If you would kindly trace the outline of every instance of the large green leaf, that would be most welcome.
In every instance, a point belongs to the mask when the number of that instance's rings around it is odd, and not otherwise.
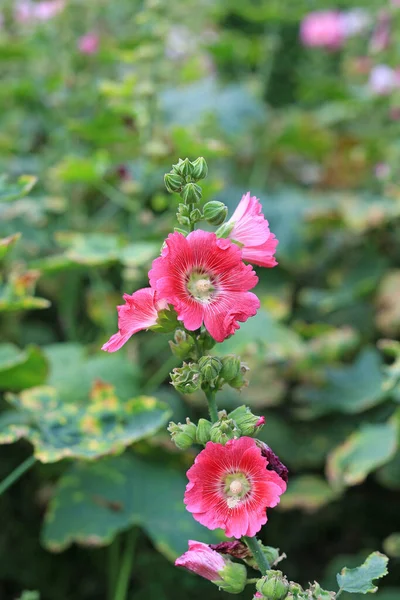
[[[352,593],[375,593],[378,589],[373,580],[381,578],[388,573],[387,567],[388,559],[385,555],[378,552],[372,552],[361,566],[353,569],[343,568],[340,574],[337,575],[337,580],[340,590]]]
[[[392,421],[387,423],[364,425],[359,431],[352,434],[343,444],[338,447],[328,456],[327,471],[328,478],[333,486],[339,488],[359,484],[366,478],[368,474],[389,461],[395,454],[398,444],[398,433],[396,424]]]
[[[122,402],[115,394],[112,386],[98,381],[94,385],[89,403],[67,403],[62,401],[54,387],[39,387],[24,391],[19,395],[9,395],[8,400],[16,410],[5,413],[4,420],[0,425],[0,443],[9,443],[23,437],[29,440],[34,446],[35,457],[45,463],[58,461],[66,457],[93,459],[103,455],[118,453],[130,444],[153,434],[167,421],[171,413],[167,405],[151,397],[141,396]]]
[[[44,383],[48,372],[48,362],[41,349],[35,346],[29,346],[22,351],[12,344],[0,344],[0,389],[12,391],[19,391],[31,387],[40,385]]]
[[[206,542],[215,541],[216,536],[197,523],[185,509],[183,498],[186,481],[184,476],[173,468],[148,462],[135,456],[126,454],[122,456],[105,458],[92,464],[78,463],[65,473],[59,482],[56,492],[50,504],[45,520],[42,539],[47,548],[54,551],[62,551],[74,543],[90,546],[100,546],[109,544],[118,533],[136,524],[144,528],[159,551],[172,559],[187,549],[187,539],[196,539]]]
[[[307,404],[306,414],[310,417],[316,417],[330,412],[357,413],[364,411],[378,404],[386,398],[386,394],[383,388],[384,376],[382,369],[382,360],[378,352],[370,348],[366,348],[360,354],[354,364],[347,366],[326,368],[324,384],[320,387],[300,386],[296,391],[296,399]]]
[[[337,497],[337,493],[333,490],[325,480],[318,476],[314,475],[301,475],[290,479],[290,483],[287,491],[281,498],[279,509],[288,510],[299,508],[307,512],[313,512],[332,501]]]

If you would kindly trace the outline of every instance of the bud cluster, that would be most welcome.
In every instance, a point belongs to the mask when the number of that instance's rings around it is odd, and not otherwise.
[[[335,592],[330,592],[325,590],[316,582],[305,591],[300,584],[292,581],[288,581],[281,571],[268,570],[264,577],[259,580],[256,585],[257,593],[254,598],[262,600],[334,600],[335,596]]]
[[[185,424],[170,422],[167,429],[171,434],[171,439],[177,447],[181,450],[186,450],[191,447],[196,440],[196,434],[197,428],[195,424],[191,422],[188,417]]]

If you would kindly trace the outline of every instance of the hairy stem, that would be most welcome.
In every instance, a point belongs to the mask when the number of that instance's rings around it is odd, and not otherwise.
[[[214,389],[209,389],[204,391],[207,399],[210,417],[212,422],[214,423],[218,421],[218,410],[215,397],[216,395],[216,390]]]
[[[0,496],[14,483],[27,471],[35,464],[36,460],[35,456],[33,455],[29,457],[5,478],[0,484]]]
[[[126,600],[129,585],[129,581],[132,569],[135,548],[138,535],[138,529],[135,528],[128,533],[126,544],[124,551],[115,592],[114,600]]]
[[[263,575],[270,569],[270,565],[262,550],[255,535],[254,537],[243,536],[242,538],[252,553],[254,558],[257,563],[259,569]]]

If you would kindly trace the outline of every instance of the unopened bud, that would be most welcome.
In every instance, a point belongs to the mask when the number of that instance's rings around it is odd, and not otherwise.
[[[176,174],[170,173],[164,175],[164,179],[165,185],[169,193],[177,192],[181,192],[182,188],[185,183],[185,182],[181,176]]]
[[[190,221],[193,223],[195,223],[201,220],[202,219],[202,215],[200,210],[197,208],[194,209],[194,210],[190,212]]]
[[[204,158],[203,157],[199,157],[194,161],[192,163],[193,170],[192,171],[192,178],[196,181],[206,178],[208,173],[208,167],[206,162]]]
[[[238,438],[240,433],[234,421],[226,417],[213,424],[210,430],[210,438],[212,442],[217,443],[224,445],[231,439]]]
[[[241,390],[242,389],[247,386],[248,386],[248,381],[244,376],[247,372],[250,369],[243,363],[241,363],[240,366],[239,374],[233,379],[229,381],[229,384],[232,388]]]
[[[181,198],[183,199],[186,204],[194,204],[200,201],[202,196],[202,191],[200,186],[194,183],[187,183],[183,188],[180,194]]]
[[[209,224],[217,226],[222,224],[225,221],[228,211],[227,207],[221,202],[215,201],[210,201],[205,204],[203,208],[203,214],[204,218]]]
[[[255,415],[251,412],[250,408],[245,406],[240,406],[233,411],[227,416],[234,420],[240,431],[242,436],[255,436],[261,429],[265,422],[265,418]]]
[[[190,419],[187,419],[185,424],[170,422],[167,429],[171,434],[171,439],[180,450],[185,450],[191,447],[196,440],[196,435],[197,429],[195,424],[190,421]]]
[[[268,600],[284,600],[286,597],[289,590],[289,584],[285,576],[279,571],[269,570],[264,577],[259,580],[256,585],[257,590],[264,596],[268,598]]]
[[[222,368],[220,374],[221,378],[223,378],[227,384],[228,383],[236,378],[240,373],[240,366],[241,368],[240,358],[234,355],[228,355],[222,358]]]
[[[178,328],[175,332],[174,339],[175,343],[171,341],[169,343],[172,353],[179,358],[183,360],[183,359],[187,358],[194,346],[194,341],[193,337],[189,335],[184,331]]]
[[[188,394],[196,391],[200,389],[202,381],[202,376],[197,364],[193,363],[183,363],[183,366],[179,368],[175,368],[171,374],[171,383],[179,392]]]
[[[205,445],[211,439],[210,435],[210,431],[212,426],[211,422],[203,418],[200,418],[197,426],[196,441],[200,444]]]
[[[247,572],[246,567],[242,564],[233,562],[229,560],[226,560],[226,565],[223,570],[218,573],[221,579],[215,582],[221,590],[233,594],[240,594],[244,590],[247,579]]]
[[[222,368],[222,363],[220,359],[214,356],[202,356],[199,361],[199,367],[203,377],[203,380],[209,383],[217,378]]]

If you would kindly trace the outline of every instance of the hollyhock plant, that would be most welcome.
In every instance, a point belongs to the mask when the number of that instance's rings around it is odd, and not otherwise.
[[[196,458],[194,464],[187,473],[189,482],[186,488],[184,500],[188,511],[192,513],[195,519],[210,529],[222,528],[227,536],[239,539],[243,536],[253,537],[267,521],[266,509],[278,505],[281,495],[286,489],[286,482],[275,472],[267,469],[268,461],[262,454],[254,439],[247,437],[229,440],[226,445],[209,442]]]
[[[331,10],[319,11],[310,13],[302,20],[300,31],[300,37],[303,44],[310,47],[325,47],[329,49],[337,49],[341,47],[345,39],[343,28],[342,16],[339,11]]]
[[[161,311],[168,308],[168,304],[162,299],[156,299],[156,294],[154,289],[148,288],[144,288],[137,291],[133,295],[124,294],[125,304],[117,307],[118,313],[118,324],[119,330],[116,334],[112,335],[108,342],[102,346],[102,350],[110,352],[114,352],[120,349],[128,340],[131,336],[139,331],[156,326],[160,310]]]
[[[247,192],[242,198],[232,216],[228,222],[224,227],[229,231],[229,238],[241,247],[243,260],[247,261],[256,265],[264,267],[273,267],[278,264],[274,256],[278,243],[275,235],[270,232],[269,225],[262,212],[262,207],[259,199]]]
[[[179,318],[188,330],[193,331],[201,327],[203,323],[209,333],[217,342],[221,342],[236,331],[239,327],[238,322],[243,322],[255,315],[260,305],[257,296],[249,291],[259,280],[250,265],[245,265],[242,260],[242,254],[238,246],[226,239],[218,239],[214,233],[198,230],[186,236],[177,232],[169,235],[160,257],[155,260],[149,273],[150,284],[157,292],[158,296],[174,306]]]
[[[247,575],[244,565],[232,562],[229,558],[222,555],[212,549],[206,544],[197,541],[189,540],[188,544],[189,550],[181,556],[175,561],[175,565],[182,567],[207,579],[217,585],[222,589],[231,593],[241,593],[245,587]]]

